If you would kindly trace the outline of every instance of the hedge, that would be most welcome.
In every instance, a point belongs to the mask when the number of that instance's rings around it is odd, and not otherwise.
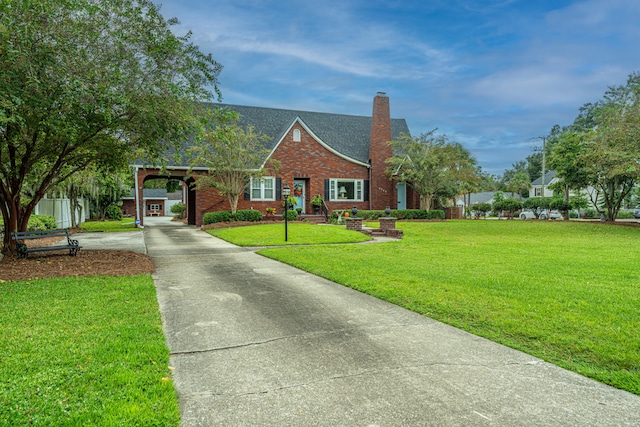
[[[417,209],[409,209],[405,210],[391,210],[390,217],[393,217],[399,220],[422,219],[445,219],[445,212],[441,210],[431,210],[429,211]],[[381,217],[385,217],[387,216],[384,210],[358,210],[356,217],[368,220],[376,220]],[[338,216],[335,210],[331,214],[331,220],[337,220]]]
[[[203,223],[204,225],[221,222],[240,221],[245,221],[254,222],[262,220],[262,213],[258,210],[238,210],[235,215],[232,215],[230,211],[219,211],[206,213],[203,217]],[[296,217],[297,219],[297,212]]]

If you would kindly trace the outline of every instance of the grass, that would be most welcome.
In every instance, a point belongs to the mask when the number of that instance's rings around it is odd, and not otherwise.
[[[260,253],[478,335],[523,351],[565,368],[636,394],[640,394],[640,270],[640,228],[585,223],[522,221],[450,221],[421,223],[398,223],[404,231],[404,238],[396,242],[370,245],[333,245],[264,249]]]
[[[288,225],[288,241],[285,243],[285,230],[284,223],[213,229],[206,231],[210,234],[240,246],[267,246],[292,245],[331,244],[364,242],[372,239],[359,232],[348,230],[343,226],[317,225],[293,222]]]
[[[17,282],[0,282],[0,411],[0,425],[93,425],[97,426],[128,425],[150,425],[177,426],[179,422],[178,404],[168,365],[168,352],[162,331],[154,285],[150,276],[97,277],[46,279]]]
[[[98,232],[96,231],[109,232],[136,231],[140,231],[141,229],[135,227],[135,218],[125,218],[121,220],[88,221],[84,222],[79,226],[83,229],[87,231]]]

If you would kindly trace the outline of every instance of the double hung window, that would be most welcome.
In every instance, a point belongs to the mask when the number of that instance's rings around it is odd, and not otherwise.
[[[331,201],[363,201],[363,180],[355,179],[329,179],[329,197]]]
[[[275,200],[275,177],[262,177],[260,178],[251,178],[251,200]]]

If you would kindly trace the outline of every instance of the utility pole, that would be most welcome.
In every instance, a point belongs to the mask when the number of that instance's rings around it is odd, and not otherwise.
[[[541,137],[543,142],[542,151],[543,158],[542,161],[542,170],[541,191],[541,197],[545,197],[545,176],[546,172],[545,168],[546,164],[546,151],[545,147],[546,143],[546,137]]]
[[[543,137],[535,137],[530,139],[542,139],[543,142],[542,149],[540,150],[540,148],[535,146],[534,151],[543,151],[542,152],[542,159],[541,182],[541,192],[540,197],[544,197],[545,186],[546,164],[546,136],[541,136]]]

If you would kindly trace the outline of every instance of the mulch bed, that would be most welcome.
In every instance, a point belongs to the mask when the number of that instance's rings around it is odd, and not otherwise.
[[[69,256],[67,251],[40,252],[32,255],[28,258],[20,259],[12,257],[4,257],[0,262],[0,281],[14,281],[56,277],[77,277],[101,275],[118,276],[124,276],[142,274],[149,274],[155,272],[155,266],[148,255],[130,251],[110,250],[80,250],[76,256]]]

